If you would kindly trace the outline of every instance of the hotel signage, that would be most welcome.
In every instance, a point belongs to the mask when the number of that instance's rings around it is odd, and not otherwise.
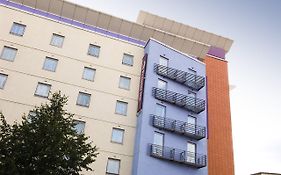
[[[143,99],[143,95],[145,80],[146,65],[147,63],[147,55],[146,53],[144,57],[143,57],[141,70],[141,74],[139,88],[138,102],[138,106],[137,111],[138,113],[142,108]]]

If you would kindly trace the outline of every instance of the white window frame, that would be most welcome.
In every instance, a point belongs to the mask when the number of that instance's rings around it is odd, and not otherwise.
[[[119,88],[127,90],[130,90],[131,80],[131,78],[129,77],[124,76],[120,76],[119,81]],[[128,84],[124,85],[126,84],[123,82],[128,82]]]
[[[91,98],[91,94],[83,92],[80,91],[78,94],[77,98],[76,105],[84,107],[89,107],[90,106]],[[89,98],[89,99],[88,103],[84,104],[80,103],[79,98],[80,100],[80,95],[88,96]]]
[[[196,163],[196,159],[197,147],[196,143],[188,141],[187,144],[186,158],[186,162],[192,163]],[[195,146],[194,147],[194,151],[190,152],[189,153],[190,149],[189,151],[189,145]]]
[[[157,131],[155,131],[154,133],[154,137],[153,140],[154,138],[153,143],[154,144],[161,146],[164,146],[164,142],[165,134]],[[160,145],[156,143],[156,138],[159,136],[161,136],[162,143]]]
[[[186,125],[185,128],[185,132],[189,133],[196,134],[196,128],[197,122],[197,118],[191,115],[188,115],[187,118],[187,120],[185,124]],[[194,123],[192,122],[190,121],[194,121]]]
[[[197,97],[197,93],[189,90],[188,92],[188,96],[192,98],[192,100],[190,101],[192,104],[192,105],[196,106]]]
[[[117,100],[116,102],[115,113],[121,115],[127,116],[128,108],[128,102],[124,102],[124,101]],[[126,108],[124,109],[126,109],[125,113],[123,113],[117,110],[118,108],[118,104],[122,104],[127,106],[125,106]]]
[[[112,158],[108,158],[106,169],[106,174],[107,174],[119,175],[120,174],[120,170],[121,160],[119,159]],[[116,170],[113,171],[109,169],[110,162],[114,162],[118,164],[116,165],[118,165]]]
[[[33,111],[29,111],[28,115],[26,117],[27,120],[30,124],[32,122],[32,118],[35,118],[37,114]]]
[[[58,59],[53,58],[49,57],[46,57],[44,61],[43,68],[42,69],[47,71],[56,72],[57,65],[58,63]],[[56,64],[51,66],[53,67],[49,68],[47,65],[47,61],[49,60],[52,62],[50,63],[54,63]]]
[[[164,105],[156,103],[158,104],[156,104],[155,113],[156,115],[164,118],[166,117],[166,115],[167,111],[166,113],[167,107]],[[159,115],[158,110],[156,109],[161,109],[159,108],[163,109],[164,114]]]
[[[161,56],[160,55],[159,61],[159,65],[160,65],[168,67],[169,63],[169,59],[165,57]],[[168,64],[162,64],[164,63],[160,60],[166,60],[164,61]]]
[[[18,49],[13,47],[5,46],[4,46],[1,53],[0,59],[12,62],[14,61],[17,54]],[[5,55],[3,54],[7,51],[4,51],[7,49],[11,51],[12,49],[14,52],[13,57],[9,58],[8,57],[4,57]]]
[[[89,44],[88,53],[88,55],[95,57],[97,57],[98,58],[100,54],[100,51],[101,47],[97,45],[93,44]],[[94,51],[95,52],[92,52],[92,48]]]
[[[3,77],[3,80],[1,84],[0,85],[0,89],[4,89],[6,83],[8,78],[8,76],[9,75],[5,74],[0,73],[0,76]]]
[[[166,113],[167,113],[166,110],[167,110],[166,106],[157,103],[156,106],[155,111],[155,115],[160,118],[156,119],[158,120],[154,120],[154,124],[156,124],[158,126],[164,127],[165,123]],[[159,113],[160,111],[159,109],[161,109],[161,114]]]
[[[112,128],[111,142],[122,144],[123,144],[124,138],[125,130],[120,128],[114,128],[116,127]],[[118,139],[115,140],[113,136],[115,135],[113,134],[117,132],[120,132],[121,134],[121,140],[116,140]]]
[[[158,79],[157,84],[157,88],[165,90],[167,90],[168,84],[168,82],[164,80],[160,79]],[[160,85],[165,85],[165,87],[164,88],[160,87]],[[163,84],[161,84],[161,83],[162,83]]]
[[[83,72],[82,79],[90,81],[94,81],[96,72],[96,69],[88,67],[84,67]],[[92,72],[92,77],[90,78],[87,76],[86,71],[92,71],[91,74]]]
[[[65,36],[59,34],[53,33],[51,40],[50,45],[61,48],[63,47],[63,43],[64,43]],[[55,42],[55,39],[56,37],[62,39],[60,42]]]
[[[23,36],[25,31],[26,25],[15,22],[14,21],[10,31],[10,34],[18,36]]]
[[[86,122],[84,121],[74,119],[73,121],[75,125],[74,127],[74,131],[75,130],[77,134],[84,134],[86,125]],[[77,129],[79,128],[75,127],[80,124],[83,124],[83,127],[81,131]]]
[[[45,98],[48,98],[51,88],[51,85],[50,84],[38,82],[34,95],[37,96]],[[39,88],[41,86],[47,87],[48,91],[47,94],[40,94],[39,91],[40,93]]]
[[[134,65],[134,56],[130,54],[125,53],[123,54],[122,63],[123,65],[132,66]],[[125,59],[128,58],[132,59],[129,61],[129,62]]]
[[[157,131],[155,131],[153,137],[153,141],[154,147],[153,145],[152,153],[158,156],[162,157],[164,152],[164,151],[163,147],[164,149],[165,134]],[[157,140],[158,142],[157,137],[160,136],[159,138],[161,137],[162,144],[161,142],[160,146],[157,142],[156,144]]]

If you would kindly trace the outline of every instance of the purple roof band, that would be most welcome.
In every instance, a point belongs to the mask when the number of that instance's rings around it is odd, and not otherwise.
[[[132,43],[143,46],[145,46],[146,42],[139,40],[120,34],[116,33],[100,28],[93,26],[88,25],[80,22],[53,14],[43,11],[36,9],[23,5],[6,0],[0,0],[0,4],[1,4],[15,8],[32,13],[37,15],[42,16],[58,21],[65,23],[81,28],[88,30],[105,35],[115,38],[116,38]]]
[[[208,52],[209,55],[215,56],[220,58],[225,59],[225,50],[224,49],[212,46],[211,46]]]

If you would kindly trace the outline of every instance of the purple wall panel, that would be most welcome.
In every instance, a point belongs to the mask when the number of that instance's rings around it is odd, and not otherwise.
[[[209,55],[215,56],[220,58],[225,59],[225,50],[224,49],[212,46],[211,47],[208,52]]]
[[[133,167],[132,175],[157,175],[155,174],[164,175],[208,175],[208,167],[204,167],[199,169],[187,166],[176,162],[158,159],[150,156],[148,145],[153,143],[153,135],[155,131],[165,134],[164,142],[164,146],[185,150],[186,150],[187,142],[192,142],[196,143],[197,149],[197,153],[207,155],[207,137],[197,141],[190,138],[164,130],[158,129],[153,126],[150,114],[155,114],[156,107],[157,103],[166,106],[166,117],[186,122],[188,114],[194,115],[197,119],[197,124],[201,126],[207,127],[207,112],[206,110],[197,115],[171,104],[155,99],[152,95],[152,88],[157,86],[158,79],[161,79],[167,82],[167,89],[176,92],[187,95],[190,89],[179,83],[164,77],[156,74],[154,70],[154,64],[159,62],[160,55],[165,55],[169,60],[168,66],[188,72],[189,68],[193,67],[196,71],[198,75],[205,76],[205,63],[200,63],[191,58],[162,45],[154,40],[149,40],[145,48],[145,53],[148,55],[147,60],[145,83],[143,91],[143,107],[139,114],[137,121],[137,131],[135,139],[135,145]],[[206,86],[196,92],[197,98],[206,99]]]

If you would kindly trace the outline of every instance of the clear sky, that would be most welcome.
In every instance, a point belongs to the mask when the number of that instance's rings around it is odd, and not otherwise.
[[[281,0],[68,0],[118,17],[132,21],[136,21],[139,10],[147,11],[165,17],[220,35],[233,39],[234,43],[230,51],[227,55],[227,59],[229,62],[229,72],[230,84],[235,85],[235,89],[231,91],[231,103],[233,134],[235,163],[235,170],[237,175],[248,175],[260,171],[277,172],[281,173],[281,103],[280,105],[281,94],[281,59],[278,53],[281,51]]]

